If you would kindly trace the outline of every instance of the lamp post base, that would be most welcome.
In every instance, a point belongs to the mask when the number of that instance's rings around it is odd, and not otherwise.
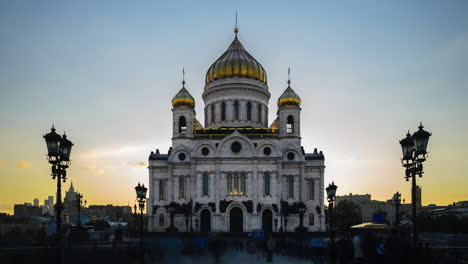
[[[171,226],[167,228],[166,227],[166,232],[178,232],[178,228],[174,227],[176,226]]]
[[[295,228],[295,232],[307,232],[307,228],[303,226],[299,226]]]

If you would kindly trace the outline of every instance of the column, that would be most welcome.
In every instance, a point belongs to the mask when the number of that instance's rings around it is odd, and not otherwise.
[[[213,173],[207,173],[209,181],[208,190],[209,197],[213,200],[215,200],[214,190],[216,189],[215,186],[215,174]]]

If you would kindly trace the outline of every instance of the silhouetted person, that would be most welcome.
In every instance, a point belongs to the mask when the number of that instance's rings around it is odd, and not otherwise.
[[[362,241],[362,246],[365,263],[376,263],[376,259],[377,253],[376,248],[377,250],[377,241],[374,235],[371,231],[367,230],[364,233]]]
[[[273,251],[275,247],[275,241],[273,240],[273,236],[270,234],[268,234],[268,238],[266,242],[267,256],[267,262],[272,262],[273,260]]]

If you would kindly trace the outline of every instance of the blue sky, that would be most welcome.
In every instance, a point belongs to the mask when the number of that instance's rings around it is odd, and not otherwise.
[[[170,146],[171,128],[170,99],[180,88],[182,66],[186,70],[187,87],[196,100],[198,117],[203,122],[203,102],[201,98],[206,70],[223,52],[233,39],[234,15],[238,11],[239,37],[246,48],[267,70],[271,95],[269,120],[274,120],[277,99],[286,86],[287,68],[291,67],[292,88],[301,96],[303,103],[302,125],[303,145],[308,152],[315,147],[323,150],[327,158],[326,182],[333,180],[339,185],[338,193],[371,193],[375,199],[388,199],[397,189],[409,198],[409,185],[403,179],[398,141],[408,129],[415,130],[421,120],[433,134],[429,147],[431,152],[422,181],[424,203],[445,203],[468,198],[466,170],[463,166],[467,152],[468,52],[468,3],[464,1],[346,1],[332,3],[324,1],[241,1],[231,2],[209,1],[19,1],[1,1],[0,6],[0,124],[2,133],[0,155],[0,210],[9,210],[10,204],[54,193],[44,156],[45,148],[41,138],[53,122],[76,143],[70,175],[78,188],[97,202],[132,203],[133,191],[130,187],[138,181],[147,181],[147,169],[139,164],[146,161],[149,152],[157,147],[165,151]],[[104,191],[98,187],[110,183],[111,188]]]

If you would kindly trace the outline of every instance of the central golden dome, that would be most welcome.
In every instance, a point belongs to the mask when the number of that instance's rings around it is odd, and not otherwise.
[[[229,47],[211,66],[208,70],[206,76],[206,84],[219,79],[233,77],[244,77],[258,80],[264,83],[267,83],[267,78],[265,70],[259,62],[249,54],[238,39],[236,31],[235,38]]]

